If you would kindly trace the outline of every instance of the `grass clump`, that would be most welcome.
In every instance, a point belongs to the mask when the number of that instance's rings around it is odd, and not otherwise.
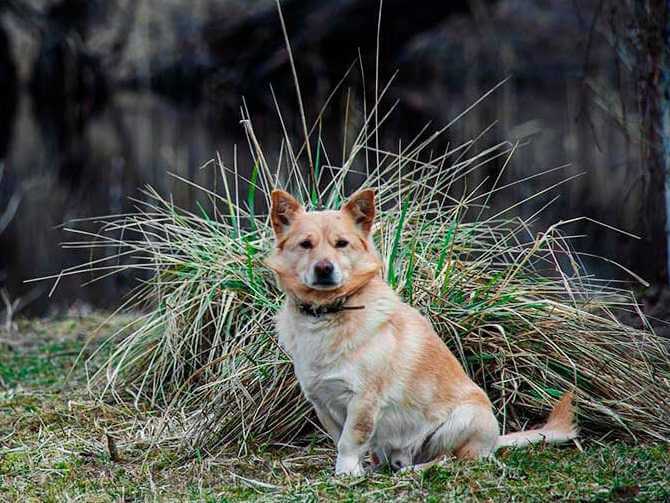
[[[106,341],[109,354],[105,364],[90,376],[95,395],[160,411],[163,435],[181,435],[189,448],[234,447],[243,453],[250,444],[291,441],[315,425],[310,408],[301,395],[288,358],[278,346],[272,323],[282,298],[262,260],[272,248],[272,236],[267,214],[269,192],[277,185],[287,189],[308,207],[335,208],[357,187],[375,187],[381,212],[372,234],[385,261],[385,278],[405,299],[423,311],[475,380],[487,390],[506,429],[517,429],[546,411],[552,401],[568,388],[577,388],[581,427],[636,438],[669,439],[670,354],[666,342],[649,329],[635,329],[620,323],[614,313],[621,310],[639,311],[631,293],[588,275],[563,228],[567,221],[535,233],[536,215],[522,219],[513,213],[526,199],[497,212],[491,203],[499,193],[529,179],[501,185],[502,176],[517,146],[505,142],[481,149],[475,139],[434,153],[451,124],[431,134],[425,133],[393,150],[379,146],[381,129],[392,110],[380,111],[386,87],[370,112],[364,114],[355,136],[347,122],[341,163],[332,162],[318,127],[323,114],[306,134],[301,148],[295,149],[281,120],[284,139],[272,163],[262,148],[246,111],[243,117],[251,154],[247,163],[239,161],[236,153],[232,168],[219,159],[208,167],[220,171],[221,187],[203,187],[181,178],[203,195],[195,211],[180,208],[149,186],[135,213],[101,219],[101,229],[85,238],[67,245],[105,251],[105,255],[63,274],[139,272],[146,278],[123,307],[144,313]],[[496,181],[467,188],[473,172],[491,166],[499,172]],[[549,187],[530,198],[556,188]]]

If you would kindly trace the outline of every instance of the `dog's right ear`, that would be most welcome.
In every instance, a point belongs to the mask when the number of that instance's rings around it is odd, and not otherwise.
[[[304,211],[299,202],[293,197],[285,191],[274,189],[271,194],[271,209],[270,216],[271,222],[275,235],[278,240],[282,238],[284,234],[293,222],[296,216],[300,213]]]

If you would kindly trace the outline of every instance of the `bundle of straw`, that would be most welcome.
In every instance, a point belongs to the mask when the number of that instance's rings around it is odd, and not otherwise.
[[[111,250],[107,255],[59,274],[138,272],[148,277],[122,307],[142,313],[128,327],[109,338],[101,348],[110,348],[106,363],[91,376],[94,394],[159,410],[167,423],[185,426],[189,446],[212,447],[235,445],[244,451],[251,443],[289,441],[315,425],[309,406],[302,397],[288,357],[278,345],[272,322],[283,298],[262,260],[274,245],[267,214],[271,189],[281,185],[309,207],[338,208],[348,192],[363,187],[375,187],[381,211],[373,235],[385,262],[384,275],[391,286],[426,315],[475,380],[487,390],[506,428],[520,428],[527,419],[546,412],[553,398],[572,387],[577,389],[580,426],[636,437],[670,440],[670,354],[667,343],[651,330],[630,328],[617,321],[616,311],[640,311],[631,293],[589,276],[561,228],[567,221],[534,234],[537,215],[522,219],[512,214],[527,198],[497,212],[490,210],[493,197],[514,184],[499,185],[516,146],[506,142],[476,151],[474,139],[434,155],[436,143],[462,115],[431,135],[424,131],[412,141],[393,151],[379,147],[380,129],[394,108],[381,112],[386,85],[369,111],[365,103],[357,133],[352,135],[349,107],[346,112],[342,163],[332,163],[318,129],[324,110],[309,131],[301,105],[302,148],[294,149],[282,119],[283,140],[276,163],[272,167],[257,138],[246,110],[242,113],[251,155],[244,178],[236,156],[232,169],[219,159],[212,165],[219,170],[223,188],[216,190],[179,179],[200,191],[212,209],[182,210],[149,186],[135,213],[103,219],[100,231],[92,234],[73,228],[87,237],[69,246]],[[470,173],[496,162],[500,175],[491,186],[465,190]],[[532,199],[552,190],[554,186],[533,194]],[[351,188],[353,179],[363,180]]]

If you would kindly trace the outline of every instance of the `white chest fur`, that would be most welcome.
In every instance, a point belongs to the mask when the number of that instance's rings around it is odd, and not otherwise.
[[[279,339],[282,346],[292,357],[296,375],[307,398],[311,400],[318,394],[323,394],[323,388],[329,388],[338,387],[340,392],[350,391],[354,384],[349,363],[341,351],[332,351],[336,339],[342,328],[339,317],[335,315],[328,315],[317,318],[293,312],[287,305],[279,315],[278,322]]]
[[[382,361],[392,345],[389,334],[382,329],[388,319],[392,309],[392,304],[380,301],[366,306],[364,321],[353,324],[346,314],[326,315],[318,318],[304,315],[286,305],[279,314],[277,321],[279,339],[282,346],[292,357],[296,375],[307,398],[314,403],[317,396],[321,402],[333,399],[346,399],[348,394],[361,391],[365,376],[375,372],[374,367]]]

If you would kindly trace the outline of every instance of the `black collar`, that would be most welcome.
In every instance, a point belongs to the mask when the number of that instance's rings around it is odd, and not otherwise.
[[[297,303],[298,309],[302,314],[316,318],[319,318],[324,315],[338,313],[347,310],[357,310],[364,309],[366,306],[346,306],[344,305],[348,299],[347,297],[336,300],[334,303],[323,305],[316,305],[305,303]]]

